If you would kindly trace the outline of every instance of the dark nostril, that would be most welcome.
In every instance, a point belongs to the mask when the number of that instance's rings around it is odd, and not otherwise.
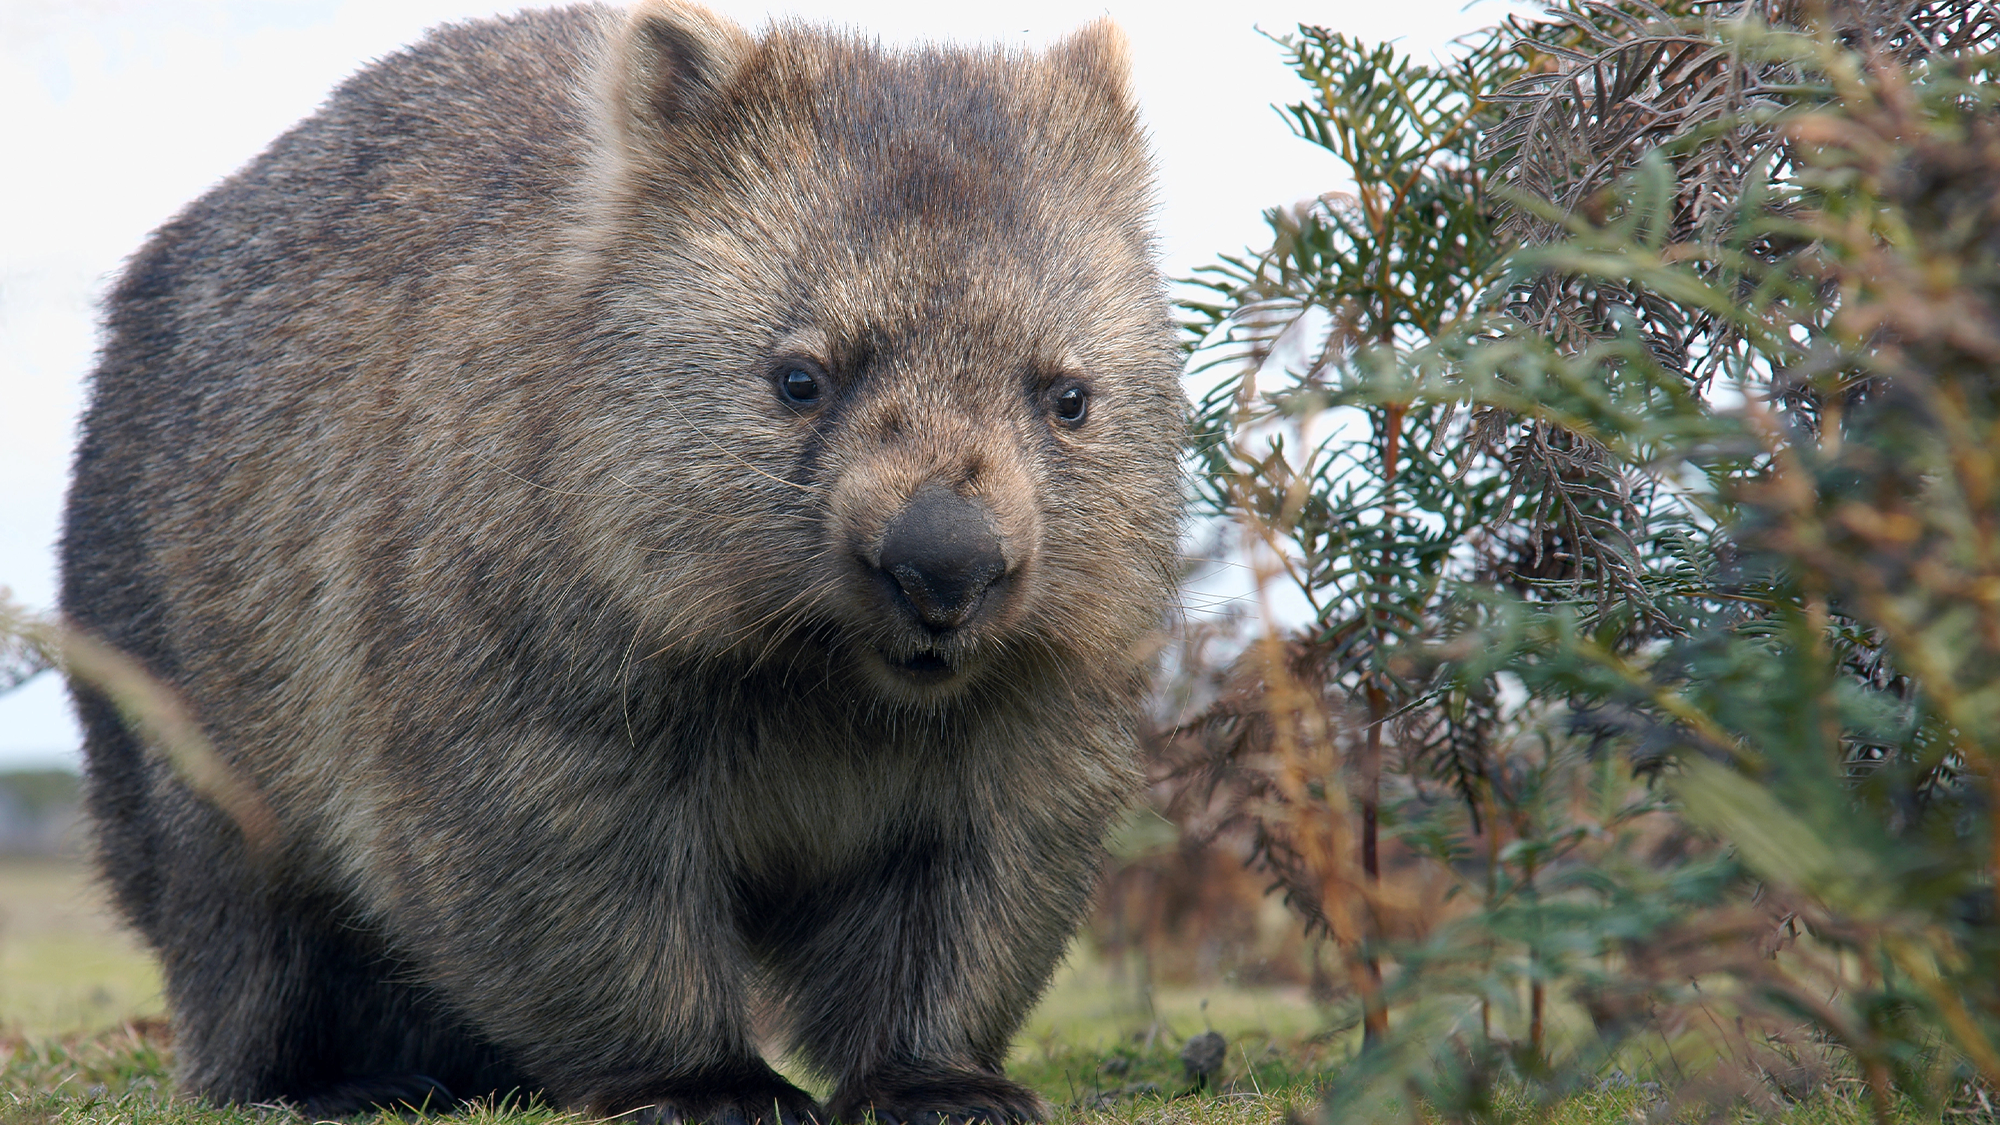
[[[927,484],[920,487],[906,506],[893,518],[885,532],[878,564],[903,593],[924,625],[938,632],[956,627],[972,617],[985,594],[1006,571],[1002,545],[988,508],[980,501],[961,497],[941,485]]]

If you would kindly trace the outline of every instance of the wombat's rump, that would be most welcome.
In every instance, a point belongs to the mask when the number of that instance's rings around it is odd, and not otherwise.
[[[1046,52],[885,49],[855,36],[782,23],[758,38],[695,8],[658,3],[628,15],[579,8],[448,27],[348,80],[318,112],[152,237],[114,291],[62,541],[64,611],[181,691],[220,753],[276,810],[278,840],[259,850],[122,725],[102,694],[77,683],[103,867],[123,909],[163,958],[183,1089],[222,1101],[296,1100],[319,1112],[521,1089],[572,1107],[729,1121],[806,1116],[1032,1118],[1037,1099],[1001,1075],[1002,1054],[1086,905],[1103,830],[1124,800],[1147,654],[1172,581],[1182,409],[1170,324],[1148,242],[1148,171],[1115,31],[1093,26]],[[774,1011],[801,1055],[836,1083],[825,1111],[767,1067],[752,1040],[751,1010]]]

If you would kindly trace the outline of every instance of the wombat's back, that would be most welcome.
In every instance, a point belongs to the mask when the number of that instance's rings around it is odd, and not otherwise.
[[[327,591],[299,570],[354,559],[332,540],[361,534],[359,510],[380,511],[382,440],[401,446],[395,414],[407,388],[391,385],[428,349],[506,346],[482,333],[518,314],[523,295],[547,294],[548,259],[516,252],[526,232],[545,232],[584,169],[590,130],[581,96],[601,34],[602,10],[578,7],[446,28],[348,80],[310,117],[152,236],[108,298],[105,344],[94,377],[64,523],[62,604],[71,621],[125,651],[172,684],[207,670],[211,679],[268,680],[297,673],[241,646],[246,617],[250,634],[311,630]],[[99,698],[86,692],[79,701],[92,732],[89,797],[102,830],[101,853],[121,901],[143,926],[154,914],[162,831],[145,790],[171,794]]]

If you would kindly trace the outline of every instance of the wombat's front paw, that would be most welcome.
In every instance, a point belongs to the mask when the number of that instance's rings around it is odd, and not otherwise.
[[[883,1125],[1011,1125],[1018,1122],[1039,1122],[1046,1116],[1046,1107],[1035,1092],[998,1074],[980,1070],[951,1069],[923,1070],[900,1068],[875,1072],[837,1093],[827,1110],[836,1121],[857,1125],[871,1115]]]
[[[347,1081],[325,1089],[306,1098],[301,1108],[310,1120],[318,1120],[349,1117],[364,1112],[439,1114],[451,1111],[457,1104],[451,1092],[441,1083],[425,1075],[408,1074],[372,1077]]]
[[[661,1092],[618,1118],[644,1125],[820,1125],[829,1118],[811,1097],[772,1072],[768,1078],[749,1085],[709,1086],[686,1084]]]

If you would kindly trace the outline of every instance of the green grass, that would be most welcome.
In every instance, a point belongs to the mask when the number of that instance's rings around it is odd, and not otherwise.
[[[1191,1092],[1176,1057],[1178,1046],[1156,1036],[1150,1045],[1141,1038],[1100,1049],[1051,1045],[1026,1052],[1013,1065],[1013,1075],[1039,1088],[1057,1109],[1051,1125],[1275,1125],[1316,1118],[1317,1090],[1326,1062],[1310,1044],[1236,1043],[1217,1089]],[[218,1109],[171,1100],[165,1072],[170,1053],[161,1024],[145,1022],[93,1035],[0,1039],[0,1125],[92,1125],[111,1121],[166,1125],[243,1125],[301,1119],[271,1108]],[[1581,1092],[1550,1106],[1502,1095],[1485,1119],[1495,1125],[1629,1125],[1651,1121],[1773,1122],[1777,1125],[1864,1125],[1872,1119],[1858,1091],[1844,1084],[1825,1088],[1775,1114],[1738,1113],[1715,1118],[1697,1107],[1672,1107],[1653,1086],[1622,1084]],[[485,1125],[543,1125],[584,1120],[536,1105],[474,1108],[449,1120]],[[1897,1125],[1927,1120],[1905,1108],[1894,1116]],[[1961,1110],[1947,1120],[1982,1121],[1993,1118]],[[400,1119],[385,1113],[370,1120],[385,1125]]]
[[[0,857],[0,1034],[47,1036],[101,1029],[129,1019],[155,1017],[164,1014],[158,970],[139,942],[108,915],[101,891],[75,859]]]

